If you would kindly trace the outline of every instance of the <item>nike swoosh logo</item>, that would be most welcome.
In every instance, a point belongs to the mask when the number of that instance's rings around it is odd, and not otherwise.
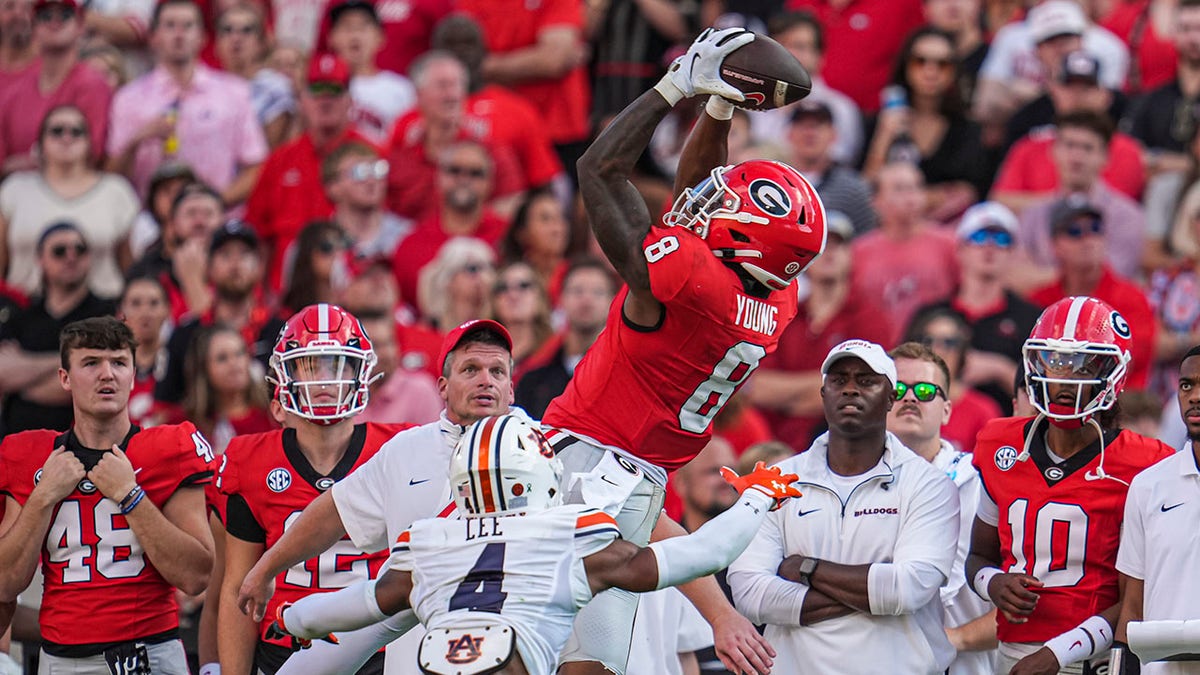
[[[606,476],[608,475],[602,475],[601,480],[612,485],[620,487],[619,486],[619,484],[613,481]]]
[[[432,479],[415,480],[410,478],[409,485],[413,486],[427,482]]]
[[[1160,507],[1161,512],[1165,513],[1181,506],[1187,502],[1183,502],[1169,507],[1164,504]]]
[[[798,517],[802,517],[804,516],[820,510],[818,507],[817,509],[813,509],[808,511],[804,511],[802,510],[798,511]]]
[[[694,67],[696,62],[701,56],[697,53],[693,55],[690,65],[689,63],[688,75],[690,79],[694,71]]]

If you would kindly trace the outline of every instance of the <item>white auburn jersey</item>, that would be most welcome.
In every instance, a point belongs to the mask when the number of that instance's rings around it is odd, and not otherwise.
[[[576,613],[593,598],[582,559],[607,547],[620,535],[613,517],[586,505],[564,505],[525,515],[461,519],[425,519],[416,522],[398,538],[387,564],[391,569],[412,572],[413,584],[410,600],[417,616],[427,630],[506,626],[514,629],[518,650],[530,675],[553,675],[559,654],[568,640]],[[479,647],[468,640],[448,645],[450,660],[466,658]]]

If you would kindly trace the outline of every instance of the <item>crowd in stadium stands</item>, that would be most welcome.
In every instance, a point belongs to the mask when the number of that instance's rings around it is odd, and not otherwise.
[[[577,189],[575,163],[597,131],[657,80],[703,26],[743,26],[781,42],[812,73],[812,94],[795,105],[766,112],[734,111],[729,162],[771,158],[793,164],[816,188],[828,210],[828,247],[800,280],[800,313],[741,393],[717,417],[713,468],[749,453],[777,458],[806,449],[826,427],[820,398],[821,362],[831,347],[849,338],[869,339],[888,349],[908,340],[930,347],[947,364],[953,413],[941,436],[968,453],[985,422],[1012,413],[1021,348],[1042,308],[1071,295],[1093,295],[1123,313],[1134,335],[1122,422],[1179,449],[1187,439],[1175,398],[1180,359],[1200,338],[1200,7],[1194,0],[530,0],[0,0],[0,437],[27,429],[69,429],[71,400],[59,383],[59,331],[81,318],[114,314],[130,325],[138,344],[131,416],[143,428],[189,420],[220,453],[234,436],[275,429],[266,363],[284,320],[311,303],[337,303],[364,321],[380,359],[363,420],[425,424],[439,417],[438,353],[444,334],[471,318],[495,318],[511,332],[516,404],[539,418],[600,333],[620,283],[592,236]],[[689,98],[660,125],[633,179],[652,214],[668,208],[681,149],[704,101]],[[677,474],[667,511],[691,528],[710,518],[714,499],[704,467]]]

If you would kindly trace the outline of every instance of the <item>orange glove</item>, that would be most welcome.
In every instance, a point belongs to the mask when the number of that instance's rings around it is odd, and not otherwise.
[[[720,471],[723,478],[741,494],[750,489],[756,490],[775,500],[775,504],[772,510],[778,509],[788,498],[801,496],[801,492],[790,485],[798,480],[798,476],[794,474],[783,474],[778,467],[766,467],[765,463],[760,460],[755,466],[752,472],[744,476],[739,476],[735,471],[728,467],[722,467]]]
[[[293,604],[285,602],[277,606],[275,619],[268,627],[264,637],[268,639],[278,639],[286,637],[291,637],[293,644],[292,649],[295,651],[309,648],[312,643],[312,639],[305,639],[296,637],[290,633],[285,624],[283,616],[285,610]],[[326,636],[318,639],[335,644],[339,644],[338,639],[331,633]]]

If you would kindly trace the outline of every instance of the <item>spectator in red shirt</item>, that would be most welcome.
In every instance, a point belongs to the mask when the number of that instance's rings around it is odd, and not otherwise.
[[[1104,301],[1123,316],[1133,332],[1128,384],[1133,390],[1147,387],[1157,333],[1155,318],[1146,294],[1136,284],[1114,272],[1106,262],[1105,235],[1108,223],[1091,208],[1064,201],[1056,208],[1051,220],[1053,251],[1058,264],[1059,276],[1054,282],[1030,294],[1030,299],[1044,308],[1068,296],[1090,296]]]
[[[1106,249],[1109,264],[1121,276],[1132,277],[1140,272],[1145,244],[1145,215],[1140,204],[1114,189],[1104,180],[1101,171],[1106,161],[1112,164],[1109,140],[1114,132],[1106,117],[1085,111],[1061,116],[1052,149],[1052,163],[1061,178],[1060,187],[1041,200],[1028,206],[1021,215],[1018,236],[1021,256],[1012,278],[1021,280],[1017,288],[1028,290],[1048,283],[1056,273],[1051,236],[1052,211],[1063,198],[1075,199],[1090,206],[1107,222],[1121,225],[1106,231]]]
[[[1185,3],[1144,0],[1128,0],[1115,4],[1110,14],[1102,19],[1101,25],[1125,42],[1129,49],[1131,58],[1126,90],[1131,95],[1141,94],[1169,83],[1175,77],[1177,62],[1176,44],[1172,39],[1178,31],[1177,14],[1179,5]]]
[[[589,138],[590,90],[585,67],[586,47],[583,38],[583,4],[575,0],[543,0],[535,5],[523,0],[459,0],[458,7],[480,23],[487,41],[488,53],[483,62],[481,71],[485,80],[508,87],[534,105],[541,115],[549,138],[555,145],[561,161],[571,173]]]
[[[448,51],[460,59],[468,71],[468,96],[464,110],[468,127],[478,132],[496,158],[499,166],[512,166],[523,179],[521,187],[529,191],[559,179],[565,179],[562,168],[536,108],[528,101],[508,88],[484,81],[481,70],[487,51],[480,25],[464,13],[448,16],[438,24],[433,37],[434,48]],[[507,195],[500,193],[493,201],[493,209],[508,216],[524,196],[519,190]]]
[[[395,320],[386,312],[363,313],[352,311],[370,337],[377,359],[373,380],[370,385],[370,397],[364,411],[356,416],[356,423],[371,422],[388,423],[405,422],[423,424],[436,421],[445,405],[440,396],[436,378],[424,371],[402,369],[400,364]]]
[[[1075,84],[1064,83],[1049,90],[1057,119],[1055,125],[1036,128],[1011,147],[1000,168],[991,192],[991,198],[1002,203],[1019,215],[1031,204],[1044,199],[1063,187],[1064,179],[1054,157],[1058,132],[1057,123],[1064,117],[1089,113],[1105,118],[1110,129],[1114,124],[1107,111],[1111,100],[1109,93],[1101,87],[1094,70],[1091,80],[1079,81],[1077,74],[1064,71],[1064,75],[1076,78]],[[1109,131],[1105,140],[1105,158],[1101,175],[1108,185],[1133,200],[1140,199],[1147,177],[1141,147],[1137,140],[1119,131]],[[1076,53],[1064,63],[1081,66],[1088,63],[1098,68],[1098,63],[1092,57]]]
[[[828,231],[826,249],[805,272],[809,292],[795,318],[782,334],[777,350],[765,358],[745,391],[751,404],[764,413],[775,437],[799,451],[807,448],[824,420],[820,391],[822,379],[820,365],[829,348],[851,338],[859,338],[883,344],[891,342],[893,330],[872,298],[852,291],[851,284],[852,268],[855,263],[870,264],[867,260],[852,257],[850,240],[854,235],[854,226],[846,215],[830,210],[826,215]]]
[[[34,47],[32,41],[32,0],[0,0],[0,98],[2,98],[5,87],[15,79],[31,65],[34,57]]]
[[[305,126],[304,134],[274,150],[264,164],[259,180],[247,203],[246,220],[252,224],[273,253],[268,278],[272,290],[280,289],[282,253],[308,222],[331,216],[334,207],[327,197],[321,179],[321,162],[330,151],[350,139],[371,144],[350,127],[351,100],[349,94],[350,73],[346,65],[333,55],[322,55],[313,60],[308,73],[307,83],[300,96],[301,113]]]
[[[241,334],[236,329],[217,323],[198,332],[187,353],[185,368],[187,387],[182,406],[185,419],[192,422],[210,443],[215,454],[222,454],[234,436],[271,431],[276,426],[268,411],[268,386],[263,376],[252,368],[253,361]]]
[[[385,39],[383,47],[375,56],[375,63],[378,68],[400,74],[407,74],[415,60],[431,48],[431,36],[438,22],[454,10],[454,0],[379,0],[374,6],[380,21]],[[316,53],[324,53],[329,50],[330,17],[327,13],[322,19]]]
[[[893,333],[884,344],[895,344],[916,310],[924,305],[946,297],[953,291],[958,275],[952,234],[934,228],[923,216],[924,198],[922,174],[914,164],[893,161],[879,170],[875,205],[880,227],[857,238],[851,246],[855,260],[864,262],[854,267],[852,281],[855,295],[877,299]]]
[[[506,222],[486,208],[486,201],[491,192],[494,169],[489,154],[481,144],[463,140],[446,148],[439,155],[435,197],[437,209],[433,215],[419,221],[416,230],[397,248],[393,263],[402,298],[417,298],[418,277],[422,268],[436,256],[440,248],[452,237],[469,237],[478,239],[490,246],[496,246],[506,230]]]
[[[880,108],[879,93],[887,82],[897,55],[906,36],[923,23],[923,10],[920,0],[789,0],[784,3],[787,9],[810,9],[823,25],[827,46],[822,74],[831,87],[850,96],[865,113],[873,113]]]
[[[79,60],[78,51],[84,27],[76,0],[38,0],[34,6],[34,41],[37,46],[37,61],[7,87],[0,99],[0,173],[5,175],[14,171],[37,168],[33,148],[38,138],[39,125],[48,111],[62,104],[73,104],[85,114],[90,131],[92,156],[95,161],[102,157],[109,121],[109,108],[113,92],[103,76]]]

